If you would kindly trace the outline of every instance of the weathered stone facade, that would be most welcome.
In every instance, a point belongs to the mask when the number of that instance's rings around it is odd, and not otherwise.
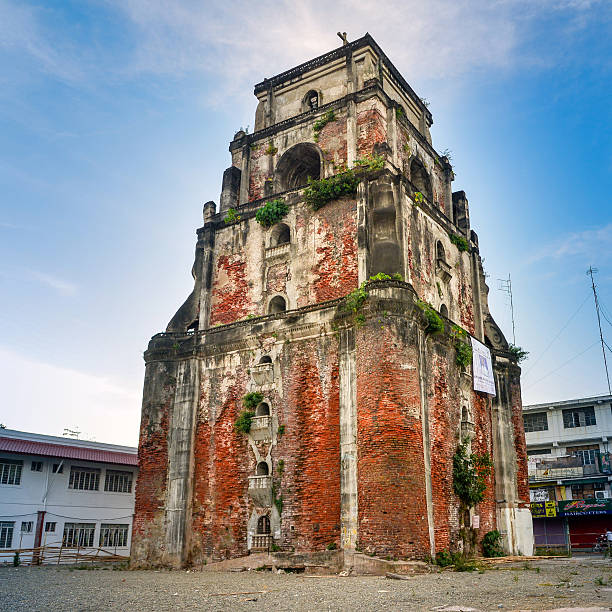
[[[331,545],[347,553],[359,550],[385,556],[421,559],[458,543],[460,522],[452,481],[452,458],[460,439],[469,438],[472,450],[490,453],[495,462],[485,497],[477,509],[480,535],[498,527],[509,553],[531,553],[531,525],[520,393],[520,371],[490,314],[477,237],[470,228],[467,198],[463,192],[452,193],[452,167],[430,144],[431,114],[369,35],[255,86],[258,103],[254,134],[238,132],[230,145],[232,165],[224,174],[220,210],[208,201],[196,246],[194,290],[163,332],[153,337],[145,354],[146,363],[132,555],[134,563],[177,566],[239,556],[261,548],[313,554]],[[473,391],[471,369],[458,366],[450,329],[455,323],[491,347],[498,397]],[[306,178],[328,178],[372,154],[385,161],[374,170],[363,172],[355,195],[333,200],[315,212],[303,201]],[[359,316],[343,308],[345,296],[379,271],[404,279],[373,281]],[[288,206],[287,216],[268,229],[255,222],[255,212],[266,202],[280,196]],[[247,435],[234,428],[247,392],[260,392],[263,397]],[[430,335],[418,300],[427,302],[444,315],[445,332]],[[463,237],[468,248],[460,251],[449,236]],[[327,115],[329,121],[318,130],[314,123]],[[231,208],[239,218],[225,218]]]

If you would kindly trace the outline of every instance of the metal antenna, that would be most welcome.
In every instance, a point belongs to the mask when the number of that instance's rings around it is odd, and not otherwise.
[[[510,298],[510,303],[512,323],[513,342],[512,344],[516,346],[515,329],[515,325],[513,305],[513,297],[512,290],[511,277],[509,273],[508,279],[498,279],[498,289],[508,294]]]
[[[603,357],[606,374],[608,388],[609,394],[612,394],[605,350],[605,344],[602,331],[600,318],[599,305],[597,293],[593,275],[598,272],[598,269],[590,266],[586,273],[588,275],[590,275],[591,279],[597,317],[602,348]]]

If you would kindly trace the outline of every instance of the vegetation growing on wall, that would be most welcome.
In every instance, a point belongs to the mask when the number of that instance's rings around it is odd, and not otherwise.
[[[255,218],[258,223],[265,227],[269,227],[280,221],[281,219],[285,217],[288,212],[288,205],[281,199],[280,198],[266,202],[262,207],[257,210]]]
[[[456,351],[456,364],[460,367],[466,367],[471,364],[472,360],[473,352],[471,344],[465,341],[468,339],[468,333],[462,328],[453,324],[451,332],[451,338]]]
[[[453,490],[467,509],[471,508],[483,500],[486,487],[486,479],[489,475],[493,464],[489,453],[468,453],[468,448],[466,443],[461,443],[458,447],[456,452],[453,457]]]
[[[380,170],[384,168],[385,158],[381,155],[371,155],[355,160],[354,164],[354,168],[359,169],[364,169],[368,171],[373,171]]]
[[[493,530],[486,533],[482,541],[483,553],[485,557],[497,557],[504,556],[504,552],[501,546],[501,541],[502,537],[500,532],[497,530]]]
[[[327,124],[336,120],[335,114],[333,110],[328,110],[321,118],[314,122],[313,128],[314,136],[314,141],[318,143],[320,132]]]
[[[256,416],[254,412],[250,410],[244,410],[240,412],[240,413],[234,424],[234,429],[240,433],[247,434],[250,432],[253,417]]]
[[[249,392],[243,396],[242,402],[245,409],[250,410],[255,408],[264,400],[262,393],[258,392]]]
[[[224,219],[224,221],[227,225],[235,223],[239,221],[240,221],[241,217],[242,216],[238,215],[236,209],[232,208],[229,208]]]
[[[516,360],[519,363],[526,359],[529,354],[529,352],[522,349],[522,347],[513,344],[509,344],[508,350]]]
[[[466,239],[462,237],[455,234],[449,233],[449,237],[451,242],[456,245],[459,251],[464,252],[468,252],[470,248],[468,243]]]
[[[360,180],[355,174],[353,170],[348,170],[341,173],[325,179],[315,180],[311,180],[304,193],[304,200],[315,211],[319,209],[330,201],[346,196],[350,196],[355,194]]]
[[[345,298],[342,308],[343,310],[353,312],[356,316],[356,321],[359,325],[365,323],[365,317],[361,314],[359,312],[369,295],[368,284],[372,282],[394,280],[403,281],[403,278],[401,274],[397,273],[390,275],[381,272],[371,277],[349,293]]]
[[[427,320],[428,324],[425,330],[426,334],[432,334],[439,333],[444,331],[444,323],[442,319],[432,306],[423,300],[417,300],[416,305],[424,314]]]
[[[422,193],[420,192],[415,192],[413,198],[414,203],[418,206],[421,205],[424,201],[424,197]]]
[[[275,155],[278,151],[278,150],[274,145],[272,141],[271,140],[268,144],[267,148],[265,150],[265,154],[268,155]]]

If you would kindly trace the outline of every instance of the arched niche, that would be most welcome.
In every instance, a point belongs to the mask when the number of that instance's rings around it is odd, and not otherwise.
[[[268,515],[264,515],[259,518],[257,522],[257,535],[266,535],[270,534],[270,519]]]
[[[268,464],[264,461],[262,461],[257,464],[256,473],[257,476],[265,476],[269,475],[269,469]]]
[[[441,304],[440,309],[440,314],[445,317],[448,318],[449,316],[449,314],[447,306],[445,304]]]
[[[302,108],[303,112],[305,112],[317,109],[320,105],[321,99],[320,93],[315,90],[309,90],[304,97],[302,103]]]
[[[272,359],[269,355],[265,355],[261,357],[259,361],[259,364],[272,363]]]
[[[268,314],[274,314],[284,312],[287,310],[287,304],[285,299],[283,296],[277,295],[272,298],[269,303],[268,310]]]
[[[256,407],[255,416],[269,416],[270,414],[270,410],[269,406],[266,402],[262,402]]]
[[[431,181],[429,176],[422,162],[417,158],[413,158],[410,165],[410,180],[417,192],[421,192],[427,199],[431,203],[433,200]]]
[[[272,247],[279,246],[285,244],[290,243],[291,239],[291,232],[290,228],[287,224],[283,223],[276,223],[273,227],[270,233],[270,242],[269,246]]]
[[[276,168],[276,177],[281,191],[297,188],[307,185],[309,179],[316,180],[320,179],[321,167],[321,155],[317,146],[311,143],[300,143],[287,150],[282,156]]]

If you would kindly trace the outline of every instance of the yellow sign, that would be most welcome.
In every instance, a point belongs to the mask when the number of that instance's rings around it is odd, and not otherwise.
[[[556,504],[554,501],[547,501],[549,502],[545,502],[546,516],[547,517],[557,517]]]

